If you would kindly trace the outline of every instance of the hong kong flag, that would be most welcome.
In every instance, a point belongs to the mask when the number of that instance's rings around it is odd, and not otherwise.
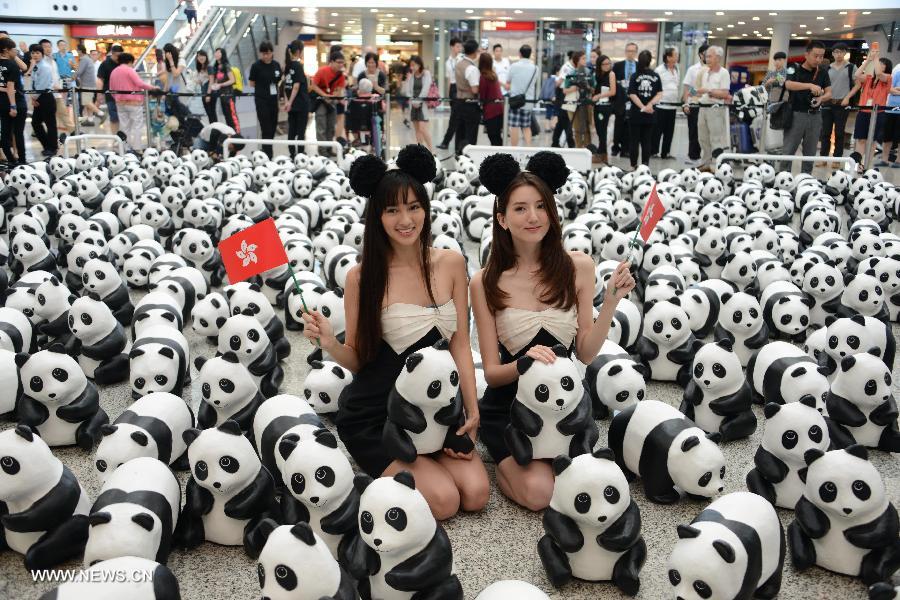
[[[641,224],[639,231],[641,238],[646,242],[649,238],[658,222],[665,211],[665,208],[657,192],[656,184],[654,185],[642,213],[640,220]]]
[[[288,259],[273,219],[269,218],[237,233],[221,241],[218,247],[226,270],[229,282],[233,284],[247,279],[261,273],[287,263]]]

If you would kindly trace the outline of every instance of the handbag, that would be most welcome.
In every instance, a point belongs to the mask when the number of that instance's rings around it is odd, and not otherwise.
[[[517,94],[508,98],[508,105],[511,110],[519,110],[526,104],[526,93],[522,94]],[[526,92],[530,89],[537,72],[537,67],[535,64],[533,73],[528,85],[526,87]]]
[[[772,130],[788,130],[791,126],[793,118],[793,111],[790,101],[785,101],[784,98],[786,87],[782,87],[781,93],[778,101],[770,104],[767,109],[769,116],[769,125]]]
[[[429,87],[427,95],[429,99],[425,101],[426,106],[430,109],[435,109],[441,104],[440,93],[439,89],[435,81],[433,79]]]

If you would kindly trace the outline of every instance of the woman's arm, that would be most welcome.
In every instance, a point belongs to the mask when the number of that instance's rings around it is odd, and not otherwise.
[[[479,341],[479,346],[485,378],[488,385],[492,387],[497,387],[508,384],[518,379],[518,374],[515,363],[500,364],[499,347],[494,316],[488,307],[483,288],[482,277],[483,271],[479,271],[473,278],[469,286],[472,305]]]
[[[593,321],[593,298],[595,290],[595,276],[592,259],[584,254],[572,252],[576,270],[577,313],[578,325],[575,342],[576,348],[576,357],[583,363],[590,364],[597,355],[607,337],[618,301],[629,293],[634,287],[634,281],[629,271],[628,263],[620,263],[607,284],[607,289],[597,319]]]
[[[349,271],[345,289],[344,301],[346,322],[345,333],[345,343],[339,342],[334,335],[328,320],[317,311],[302,314],[305,323],[304,336],[310,339],[318,339],[322,349],[329,353],[337,363],[354,373],[358,372],[363,365],[355,348],[356,330],[358,320],[359,300],[360,268],[358,264]]]
[[[426,70],[423,72],[422,79],[422,84],[420,92],[419,97],[423,99],[427,99],[429,94],[429,90],[432,82],[432,77],[430,72]]]
[[[457,328],[450,341],[450,351],[456,364],[459,375],[459,384],[463,399],[466,419],[458,434],[468,433],[473,440],[477,437],[479,418],[479,410],[477,400],[475,373],[469,329],[468,308],[468,282],[465,259],[462,255],[452,251],[446,251],[442,261],[446,261],[448,269],[452,272],[453,286],[452,296],[457,313]],[[458,453],[451,453],[455,457],[468,456]]]
[[[4,88],[4,92],[7,94],[10,107],[10,110],[17,110],[15,96],[15,85],[14,81],[10,81],[5,84]]]

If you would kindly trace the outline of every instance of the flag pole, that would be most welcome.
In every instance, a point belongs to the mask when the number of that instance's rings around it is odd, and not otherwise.
[[[300,297],[304,312],[310,315],[310,312],[305,302],[305,300],[293,269],[289,261],[286,264],[294,284],[294,287]],[[320,342],[318,338],[313,341],[317,347],[321,348]]]

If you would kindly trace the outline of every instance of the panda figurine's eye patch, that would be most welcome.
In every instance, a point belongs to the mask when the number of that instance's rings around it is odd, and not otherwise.
[[[712,591],[708,584],[707,584],[701,580],[698,580],[693,583],[693,588],[701,598],[706,599],[710,598],[712,595]]]
[[[706,487],[711,482],[712,476],[712,472],[707,472],[702,475],[698,481],[698,485],[701,487]]]
[[[279,564],[274,569],[275,578],[278,584],[284,589],[290,591],[294,590],[298,585],[297,577],[293,570],[286,566]]]
[[[432,399],[437,398],[441,391],[442,385],[439,380],[435,380],[430,383],[426,393],[428,397]]]
[[[360,515],[360,528],[363,532],[367,534],[371,534],[374,528],[374,520],[372,514],[368,511],[363,511]]]
[[[0,467],[6,474],[11,475],[15,475],[19,472],[20,468],[20,464],[16,458],[9,456],[3,456],[0,460]]]
[[[855,480],[851,487],[853,493],[859,500],[865,501],[869,499],[871,495],[871,490],[868,484],[864,481],[860,480]]]
[[[252,342],[258,342],[260,339],[260,335],[258,331],[254,329],[252,329],[248,331],[247,336]]]
[[[315,478],[317,482],[326,487],[331,487],[334,485],[336,478],[334,470],[327,466],[320,466],[315,473]]]
[[[235,351],[239,350],[241,346],[241,341],[238,335],[232,335],[229,340],[229,345],[232,350]]]
[[[797,433],[793,430],[786,430],[782,435],[782,444],[784,448],[789,449],[793,449],[797,444],[799,439]]]
[[[207,478],[209,473],[207,464],[203,460],[196,462],[194,469],[194,473],[196,478],[201,481],[205,481]]]
[[[620,493],[615,487],[611,486],[607,486],[604,490],[604,499],[611,504],[617,504],[620,498]]]
[[[219,385],[220,389],[227,394],[233,393],[235,389],[235,385],[231,380],[225,379],[219,379]]]
[[[832,482],[826,482],[821,485],[819,489],[819,493],[820,497],[824,502],[829,503],[833,502],[837,496],[837,489],[836,485]]]
[[[233,457],[227,455],[219,458],[219,466],[225,471],[232,474],[237,472],[240,467],[238,460]]]
[[[398,507],[394,507],[385,512],[385,518],[388,525],[398,531],[404,531],[407,525],[407,516],[404,510]]]
[[[68,378],[68,373],[66,370],[57,367],[52,370],[51,374],[54,379],[60,382],[65,382]]]
[[[809,429],[808,434],[810,440],[816,443],[820,443],[823,438],[823,433],[821,429],[818,425],[814,425]]]
[[[549,388],[544,384],[539,384],[535,389],[535,398],[540,402],[547,402],[549,399]]]
[[[299,473],[295,473],[291,478],[290,484],[293,492],[299,495],[303,493],[305,489],[305,479],[303,475]]]
[[[561,387],[566,391],[572,391],[574,388],[574,382],[570,376],[564,376],[561,380]]]

